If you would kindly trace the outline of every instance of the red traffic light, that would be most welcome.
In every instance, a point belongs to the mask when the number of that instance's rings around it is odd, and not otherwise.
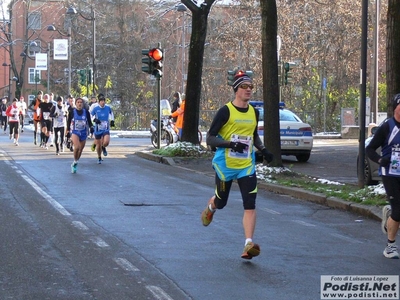
[[[157,61],[161,61],[163,58],[163,51],[161,49],[157,48],[152,48],[154,49],[149,50],[149,55],[153,60]]]

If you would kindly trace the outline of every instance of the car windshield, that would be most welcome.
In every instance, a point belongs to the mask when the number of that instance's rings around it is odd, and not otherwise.
[[[300,118],[292,112],[288,110],[284,110],[280,109],[279,112],[279,117],[280,121],[289,121],[298,122],[302,122]],[[264,117],[264,109],[260,107],[256,107],[259,111],[259,120],[262,121]]]
[[[280,121],[289,121],[298,122],[302,122],[300,118],[296,115],[290,111],[286,110],[280,110]]]

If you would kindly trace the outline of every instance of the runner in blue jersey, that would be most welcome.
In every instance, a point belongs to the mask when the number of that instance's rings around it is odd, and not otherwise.
[[[76,108],[72,109],[68,116],[67,125],[67,138],[71,137],[71,139],[73,146],[74,161],[71,165],[71,172],[76,174],[78,161],[80,159],[82,152],[85,146],[89,130],[92,134],[94,130],[89,111],[83,108],[84,102],[82,98],[77,98],[75,102]]]
[[[102,159],[101,154],[103,153],[104,157],[108,155],[106,148],[109,144],[110,140],[110,127],[115,127],[114,120],[114,116],[111,107],[105,104],[105,97],[103,94],[99,94],[98,100],[98,104],[91,112],[91,116],[94,117],[93,121],[95,124],[94,136],[95,136],[96,151],[98,155],[98,163],[101,164]]]

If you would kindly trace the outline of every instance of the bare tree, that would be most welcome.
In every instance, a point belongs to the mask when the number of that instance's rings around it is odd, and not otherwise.
[[[203,56],[207,33],[207,21],[210,10],[215,0],[207,0],[198,6],[193,2],[189,0],[182,0],[182,3],[184,3],[192,13],[192,32],[190,40],[189,53],[188,76],[186,91],[186,99],[183,129],[182,140],[195,144],[199,144],[197,129],[198,131],[199,118],[200,100],[202,88]]]
[[[275,0],[260,0],[261,6],[261,11],[262,25],[261,29],[262,35],[262,58],[263,80],[263,85],[264,117],[264,143],[269,150],[274,154],[273,166],[282,166],[280,143],[279,103],[278,63],[277,46],[277,30],[278,26],[277,17],[277,9]]]

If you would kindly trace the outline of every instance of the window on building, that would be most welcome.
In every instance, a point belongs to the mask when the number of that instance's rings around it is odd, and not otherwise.
[[[28,29],[35,30],[40,30],[41,28],[41,13],[39,12],[30,12],[28,16]]]
[[[29,74],[29,78],[28,83],[31,84],[39,84],[41,79],[41,71],[34,68],[29,68],[28,70]]]

